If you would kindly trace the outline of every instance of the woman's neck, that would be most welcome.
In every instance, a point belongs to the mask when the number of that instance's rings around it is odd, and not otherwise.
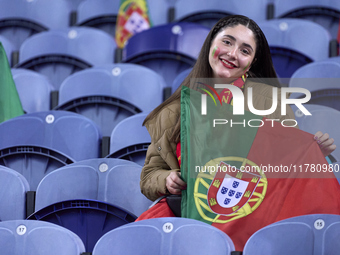
[[[219,78],[217,79],[216,80],[215,84],[231,84],[236,80],[238,79],[232,78]],[[223,88],[215,88],[216,92],[219,94],[225,89]]]

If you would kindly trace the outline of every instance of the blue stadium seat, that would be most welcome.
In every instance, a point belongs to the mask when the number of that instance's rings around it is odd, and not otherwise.
[[[17,68],[12,68],[12,74],[20,99],[23,108],[26,113],[31,113],[41,111],[46,111],[50,110],[50,96],[51,92],[55,90],[53,86],[46,76],[36,72],[30,70]]]
[[[340,237],[340,215],[322,214],[311,214],[309,215],[304,215],[283,220],[269,225],[259,230],[252,235],[247,242],[244,248],[243,255],[285,255],[289,254],[310,255],[321,255],[319,254],[335,255],[339,253],[340,247],[339,239]]]
[[[0,240],[1,254],[4,255],[57,255],[61,254],[70,255],[78,255],[85,251],[84,245],[79,237],[70,231],[66,229],[51,223],[29,220],[15,220],[11,221],[0,222]]]
[[[234,249],[234,245],[229,236],[217,228],[197,220],[173,217],[169,218],[159,218],[144,220],[128,224],[113,230],[104,235],[97,243],[93,251],[92,255],[125,255],[140,254],[157,255],[161,254],[168,255],[204,255],[208,254],[221,255],[231,254]]]
[[[69,200],[55,203],[40,210],[28,217],[28,219],[33,220],[46,221],[60,226],[72,231],[80,237],[84,244],[86,252],[92,252],[94,246],[99,239],[107,232],[125,224],[135,221],[136,216],[129,212],[119,207],[98,200],[80,199],[75,200]]]
[[[271,50],[274,67],[279,77],[284,78],[290,78],[295,71],[302,66],[312,62],[327,59],[329,55],[330,36],[327,30],[321,26],[313,22],[299,19],[290,19],[286,19],[270,20],[259,23],[259,25],[263,31],[266,37]],[[318,40],[314,40],[317,36]]]
[[[0,200],[0,221],[24,219],[26,218],[26,194],[30,189],[29,185],[26,179],[20,174],[16,171],[6,167],[0,165],[0,195],[1,199]]]
[[[77,11],[77,9],[82,2],[87,1],[88,0],[65,0],[68,1],[71,5],[72,11]]]
[[[173,94],[180,85],[181,85],[184,80],[189,74],[192,70],[192,68],[190,68],[188,69],[183,71],[177,75],[173,82],[172,87],[172,92]]]
[[[57,224],[71,230],[81,237],[86,247],[86,251],[91,252],[95,244],[100,237],[107,232],[121,225],[132,222],[153,203],[141,194],[139,186],[141,166],[129,161],[118,159],[97,159],[80,161],[58,169],[47,175],[40,183],[37,189],[36,196],[36,212],[29,217],[29,219],[42,220]]]
[[[35,190],[39,182],[45,175],[58,168],[76,161],[99,157],[100,151],[101,134],[97,126],[89,119],[74,113],[63,111],[49,111],[32,113],[13,118],[0,124],[0,165],[4,165],[17,171],[23,175],[29,182],[31,190]]]
[[[252,19],[258,22],[266,20],[267,16],[267,7],[268,1],[266,0],[253,1],[243,0],[231,0],[227,1],[213,0],[205,1],[207,0],[177,0],[175,3],[175,20],[181,22],[193,22],[201,24],[211,28],[220,19],[226,16],[231,15],[238,14],[247,16]]]
[[[106,158],[116,158],[129,160],[134,162],[142,166],[144,165],[145,161],[146,152],[151,142],[151,138],[146,128],[142,124],[148,113],[140,113],[129,117],[123,120],[115,126],[111,134],[110,143],[110,153]]]
[[[36,197],[35,210],[38,211],[45,207],[58,202],[75,199],[90,199],[108,203],[122,208],[137,216],[146,211],[152,202],[145,197],[141,192],[139,186],[141,167],[135,163],[127,160],[106,158],[106,159],[100,158],[87,160],[77,162],[58,169],[45,176],[38,186],[36,193]]]
[[[113,129],[120,121],[132,115],[142,112],[150,111],[160,104],[163,100],[163,92],[165,85],[164,79],[160,75],[149,69],[135,64],[114,64],[96,67],[81,71],[72,75],[65,80],[60,88],[58,110],[74,111],[87,117],[94,121],[101,129],[103,136],[110,136]]]
[[[103,30],[109,34],[114,37],[115,35],[115,31],[116,21],[119,9],[120,1],[96,0],[86,0],[79,4],[77,11],[77,20],[76,24],[79,26],[85,26],[92,27]]]
[[[322,105],[334,108],[335,109],[340,110],[340,61],[335,61],[336,58],[332,58],[322,61],[317,61],[306,65],[300,68],[292,74],[292,78],[289,83],[289,87],[305,88],[311,92],[311,100],[307,103]],[[301,96],[296,93],[291,94],[291,98],[298,98]]]
[[[337,0],[329,0],[325,1],[313,0],[274,0],[275,13],[274,18],[297,18],[309,20],[313,22],[317,23],[322,26],[329,31],[332,36],[332,38],[336,39],[338,34],[340,14],[340,2]]]
[[[78,71],[97,65],[113,63],[116,45],[113,38],[106,33],[98,29],[86,27],[72,27],[62,30],[53,30],[42,32],[27,39],[20,48],[19,55],[19,62],[16,67],[34,70],[49,77],[55,88],[59,89],[60,85],[65,78]]]
[[[334,109],[326,106],[311,104],[302,104],[312,115],[307,116],[302,113],[300,109],[299,109],[294,105],[291,106],[295,115],[296,120],[300,129],[309,133],[314,134],[318,131],[321,131],[325,133],[328,133],[330,137],[334,138],[336,144],[340,139],[340,134],[338,128],[340,124],[340,111]],[[340,150],[336,149],[329,157],[334,159],[331,162],[340,161]]]
[[[336,57],[332,57],[327,60],[329,60],[334,61],[340,63],[340,56],[334,56]]]
[[[292,78],[340,78],[340,60],[339,56],[334,58],[330,58],[323,60],[314,62],[301,67],[293,73]]]
[[[175,17],[171,13],[170,15],[171,11],[170,9],[174,10],[174,6],[177,0],[148,0],[147,3],[148,3],[149,11],[149,17],[153,26],[157,26],[162,25],[169,23],[173,21]]]
[[[129,40],[123,51],[123,62],[140,64],[153,70],[162,75],[166,82],[168,87],[171,87],[174,79],[181,72],[193,66],[197,58],[206,37],[209,32],[208,28],[203,26],[191,23],[172,23],[169,24],[153,27],[132,36]]]
[[[15,49],[19,50],[20,46],[26,39],[34,34],[51,29],[56,29],[67,28],[70,23],[70,17],[72,9],[70,1],[66,0],[53,1],[37,0],[31,1],[25,0],[0,0],[0,35],[7,37],[15,45]]]
[[[0,41],[3,46],[4,50],[5,50],[8,61],[10,66],[12,66],[12,53],[15,52],[15,45],[9,40],[5,37],[0,35]]]

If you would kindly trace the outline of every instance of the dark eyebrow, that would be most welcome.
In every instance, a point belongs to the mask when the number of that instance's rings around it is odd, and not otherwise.
[[[235,37],[231,35],[223,35],[223,37],[227,37],[234,41],[237,41]],[[252,47],[250,47],[252,46],[246,43],[242,43],[243,46],[244,44],[244,46],[249,48],[253,51],[254,51]]]

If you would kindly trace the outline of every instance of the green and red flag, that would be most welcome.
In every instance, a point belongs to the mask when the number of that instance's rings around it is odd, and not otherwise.
[[[150,28],[152,24],[149,17],[149,13],[148,9],[147,0],[121,0],[120,5],[119,12],[117,17],[115,37],[118,48],[124,48],[125,43],[134,34]]]
[[[222,230],[231,237],[237,250],[243,250],[244,245],[251,235],[261,228],[277,221],[287,218],[306,214],[319,213],[340,214],[340,185],[312,135],[293,127],[286,127],[283,122],[274,121],[258,116],[246,111],[244,115],[233,115],[233,106],[226,104],[215,104],[212,99],[208,98],[206,115],[201,115],[202,93],[183,86],[181,100],[181,176],[187,184],[187,189],[182,192],[182,217],[197,219],[212,225]]]
[[[0,123],[7,120],[20,115],[24,114],[20,99],[12,76],[11,71],[7,57],[3,46],[0,41],[0,74],[1,72],[0,79]]]

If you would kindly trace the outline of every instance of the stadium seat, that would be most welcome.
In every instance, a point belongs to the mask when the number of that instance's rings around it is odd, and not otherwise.
[[[78,236],[66,229],[51,223],[29,220],[14,220],[10,221],[0,222],[0,240],[1,254],[4,255],[57,255],[61,254],[68,255],[79,255],[85,251],[84,245]]]
[[[119,207],[97,200],[81,199],[69,200],[55,203],[40,210],[29,216],[28,219],[33,220],[45,221],[59,225],[70,230],[79,236],[84,243],[86,252],[92,252],[94,245],[100,238],[103,235],[109,231],[114,229],[122,225],[135,221],[136,216],[129,212]]]
[[[122,208],[137,216],[146,211],[152,202],[145,197],[141,192],[139,186],[141,167],[135,163],[126,160],[109,158],[107,159],[100,158],[87,160],[77,162],[58,169],[45,176],[38,186],[36,193],[36,197],[35,210],[38,211],[45,207],[58,202],[75,199],[90,199],[108,203]]]
[[[10,40],[15,45],[15,49],[18,50],[23,42],[29,37],[40,32],[52,29],[58,29],[67,28],[70,23],[70,17],[72,9],[71,2],[68,0],[51,1],[39,0],[10,0],[12,1],[4,0],[0,0],[0,35],[4,36]]]
[[[321,26],[310,21],[298,19],[287,19],[270,20],[259,23],[260,28],[262,29],[266,37],[271,50],[272,57],[274,66],[277,73],[280,78],[290,78],[295,71],[302,66],[312,62],[327,59],[329,55],[330,36],[327,30]],[[317,36],[318,40],[314,40]]]
[[[293,87],[304,88],[311,92],[311,100],[307,103],[322,105],[334,108],[335,109],[340,110],[340,61],[332,60],[335,58],[331,58],[323,61],[317,61],[303,66],[293,73],[292,78],[289,83],[289,87]],[[291,96],[291,98],[299,98],[301,95],[294,93]]]
[[[72,10],[73,11],[77,11],[77,9],[82,2],[86,1],[88,0],[65,0],[69,2],[70,2]]]
[[[278,19],[283,18],[298,18],[308,20],[317,23],[322,26],[329,31],[333,39],[336,39],[338,35],[340,14],[340,2],[336,0],[328,0],[324,1],[314,0],[273,0],[275,11],[274,17]]]
[[[190,68],[188,69],[183,71],[177,75],[173,82],[172,87],[172,92],[173,94],[180,85],[181,85],[184,80],[189,74],[191,72],[192,68]]]
[[[334,58],[330,58],[323,60],[314,62],[301,67],[293,73],[292,78],[340,78],[340,58],[336,57]]]
[[[50,82],[47,77],[39,73],[30,70],[18,68],[12,68],[12,74],[20,99],[23,108],[26,113],[30,113],[42,111],[50,111],[50,96],[51,92],[55,90],[53,86]]]
[[[0,198],[1,196],[0,204],[0,221],[14,220],[25,219],[26,217],[26,194],[30,189],[29,185],[26,179],[20,174],[16,171],[6,167],[0,165]]]
[[[86,251],[91,252],[95,244],[100,237],[107,232],[121,225],[132,222],[153,203],[141,194],[139,186],[141,167],[135,163],[129,161],[118,159],[96,159],[80,161],[64,167],[60,168],[49,174],[41,181],[37,189],[36,196],[36,212],[29,216],[29,219],[42,220],[57,224],[71,230],[81,237],[86,247]]]
[[[224,17],[230,15],[238,14],[247,16],[252,19],[258,22],[266,20],[267,16],[267,7],[268,1],[266,0],[255,1],[239,0],[222,1],[216,0],[212,0],[208,1],[204,0],[177,0],[175,3],[175,20],[179,22],[194,22],[199,24],[204,25],[210,28],[219,20]]]
[[[151,22],[153,26],[165,25],[166,24],[174,21],[174,16],[173,9],[174,11],[174,6],[177,0],[148,0],[149,16]]]
[[[174,79],[181,72],[193,66],[197,58],[206,37],[209,32],[208,28],[203,26],[191,23],[171,23],[150,28],[132,36],[129,40],[123,51],[123,62],[140,64],[149,68],[155,71],[163,77],[167,83],[167,87],[171,87]]]
[[[252,235],[247,242],[244,248],[243,255],[285,255],[289,254],[310,255],[318,255],[322,254],[333,255],[339,254],[340,246],[339,240],[340,236],[340,215],[322,214],[311,214],[309,215],[304,215],[283,220],[269,225],[259,230]]]
[[[105,234],[96,244],[93,251],[92,255],[125,255],[140,254],[157,255],[161,254],[166,255],[204,255],[208,254],[221,255],[231,254],[234,249],[234,245],[229,236],[217,228],[203,222],[191,219],[174,217],[166,218],[159,218],[144,220],[124,225]]]
[[[145,161],[146,152],[151,142],[151,138],[146,128],[142,124],[148,113],[140,113],[129,117],[123,120],[115,126],[111,134],[110,143],[110,154],[106,157],[111,158],[116,158],[129,160],[134,162],[142,166],[144,165]]]
[[[115,36],[115,31],[116,21],[119,9],[120,1],[96,0],[86,0],[79,4],[77,11],[77,26],[85,26],[92,27],[103,30],[109,34],[113,37]]]
[[[336,57],[332,57],[328,58],[328,60],[333,62],[340,63],[340,56],[334,56]]]
[[[74,113],[63,111],[49,111],[32,113],[13,118],[0,124],[0,165],[4,165],[17,171],[23,175],[29,182],[31,190],[36,190],[39,182],[45,175],[58,168],[74,162],[86,159],[99,157],[100,151],[101,134],[96,125],[89,119]]]
[[[120,121],[130,116],[138,113],[151,111],[163,101],[163,92],[165,85],[164,79],[160,75],[149,69],[135,64],[114,64],[96,67],[81,71],[72,75],[65,80],[60,88],[58,110],[63,110],[72,111],[83,115],[94,121],[101,129],[103,136],[110,136],[113,129]]]
[[[19,62],[15,67],[30,69],[46,75],[51,81],[55,88],[59,89],[60,85],[65,78],[78,71],[97,65],[113,63],[116,45],[112,37],[106,33],[98,29],[86,27],[71,27],[63,30],[53,30],[42,32],[27,39],[20,48],[19,55]]]
[[[295,115],[296,120],[300,129],[309,133],[314,134],[318,131],[321,131],[328,134],[332,138],[336,141],[340,140],[340,134],[338,130],[340,123],[340,111],[334,109],[326,106],[311,104],[302,104],[312,115],[304,115],[303,112],[294,105],[291,106]],[[337,149],[329,156],[332,162],[340,161],[340,150]]]
[[[3,46],[4,50],[5,50],[8,61],[10,66],[12,66],[13,62],[12,59],[12,55],[15,51],[15,45],[5,37],[0,35],[0,41]]]

